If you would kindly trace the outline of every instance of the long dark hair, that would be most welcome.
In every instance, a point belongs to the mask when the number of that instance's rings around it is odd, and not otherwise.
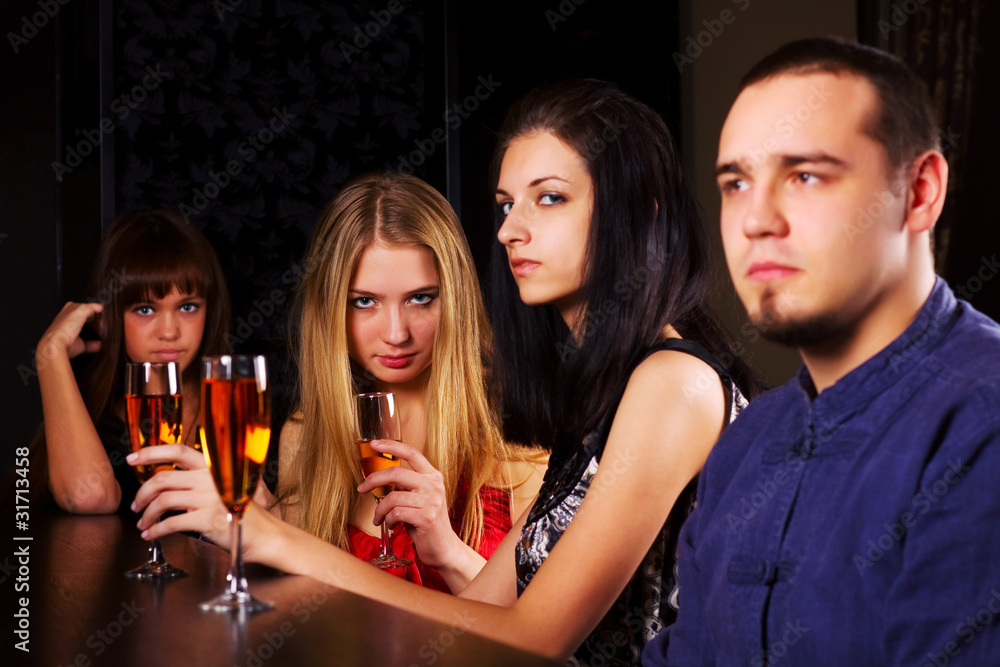
[[[124,366],[127,360],[124,338],[124,314],[134,305],[146,300],[163,298],[176,287],[181,292],[195,294],[205,300],[206,308],[205,326],[196,360],[203,355],[227,352],[225,336],[230,327],[231,307],[224,276],[216,254],[208,240],[179,213],[166,210],[148,210],[128,213],[117,219],[102,239],[88,292],[88,301],[104,303],[99,325],[101,349],[83,363],[80,386],[82,395],[90,417],[96,425],[124,399]],[[44,427],[38,429],[31,443],[32,471],[40,476],[40,484],[32,484],[33,488],[47,488],[47,462]],[[184,372],[183,383],[188,386],[198,378],[198,363],[191,363]]]
[[[503,408],[505,437],[512,442],[541,445],[557,451],[577,445],[611,407],[628,373],[669,323],[685,338],[696,341],[729,367],[730,374],[745,393],[755,395],[759,386],[751,369],[732,351],[728,336],[705,306],[708,283],[708,241],[692,194],[684,177],[674,141],[661,116],[613,84],[594,80],[571,80],[535,88],[512,106],[501,127],[492,167],[492,184],[496,186],[503,157],[512,140],[533,132],[550,132],[582,156],[592,180],[594,197],[582,288],[586,307],[576,341],[553,306],[524,306],[509,270],[504,246],[494,245],[489,278],[489,299],[494,327],[497,362],[494,373]],[[499,209],[495,218],[495,231],[503,222]]]

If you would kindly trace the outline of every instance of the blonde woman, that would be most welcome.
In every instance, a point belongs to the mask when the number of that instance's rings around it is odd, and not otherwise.
[[[391,473],[397,489],[380,503],[378,518],[394,527],[390,543],[394,554],[414,561],[413,565],[388,571],[425,586],[458,593],[479,571],[511,527],[512,519],[523,511],[541,483],[541,475],[503,442],[498,419],[488,401],[484,363],[491,349],[490,332],[471,255],[454,211],[438,192],[419,179],[395,172],[365,175],[347,184],[320,216],[306,254],[307,271],[297,297],[298,327],[296,350],[301,379],[298,411],[281,432],[277,509],[284,520],[367,561],[379,550],[376,504],[371,494],[357,491],[363,480],[354,433],[354,393],[367,390],[393,391],[401,417],[404,466]],[[199,529],[195,513],[171,518],[174,530]],[[223,507],[207,493],[203,501],[218,513]]]
[[[532,91],[513,107],[500,130],[495,175],[497,246],[490,288],[499,360],[491,380],[500,380],[508,440],[547,446],[552,452],[546,480],[530,510],[521,515],[491,559],[458,595],[446,595],[401,583],[251,505],[242,523],[244,558],[404,607],[445,623],[467,613],[470,632],[576,665],[638,665],[645,644],[674,617],[675,562],[679,529],[692,506],[695,479],[720,433],[744,405],[743,392],[754,395],[754,373],[734,355],[725,332],[715,325],[704,300],[708,263],[704,230],[669,129],[653,110],[609,83],[571,80]],[[162,533],[156,502],[159,473],[138,492],[136,503],[147,508],[139,524],[148,540]],[[211,541],[227,546],[229,532],[221,521],[202,530]],[[378,451],[401,455],[405,450],[390,441],[379,441]],[[370,475],[361,490],[386,481],[382,471]],[[137,462],[151,462],[151,455],[140,453]]]

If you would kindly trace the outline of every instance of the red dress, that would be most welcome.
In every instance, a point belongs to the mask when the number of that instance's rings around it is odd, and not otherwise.
[[[483,533],[478,553],[488,560],[512,527],[509,493],[501,489],[483,486],[479,493],[483,507]],[[403,524],[399,522],[390,533],[389,540],[392,551],[397,556],[414,561],[410,566],[385,569],[385,571],[423,586],[449,593],[450,589],[435,569],[422,563],[417,555],[415,547]],[[351,552],[360,559],[367,561],[378,555],[381,540],[352,525],[347,526]],[[453,529],[460,535],[461,522],[465,509],[468,484],[464,479],[460,484],[454,505],[449,513]]]

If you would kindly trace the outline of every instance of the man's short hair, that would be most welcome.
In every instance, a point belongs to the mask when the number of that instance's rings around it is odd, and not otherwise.
[[[902,167],[927,150],[940,150],[938,126],[931,100],[925,85],[907,65],[895,57],[882,51],[838,38],[814,38],[791,42],[781,47],[754,65],[741,81],[739,91],[768,78],[783,74],[808,74],[817,72],[848,73],[864,78],[872,84],[877,92],[879,106],[864,131],[885,147],[890,167]]]

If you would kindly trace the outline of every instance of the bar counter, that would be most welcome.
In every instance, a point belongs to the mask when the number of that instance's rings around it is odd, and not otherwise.
[[[276,606],[274,610],[246,616],[200,611],[198,604],[223,592],[229,553],[211,544],[185,535],[172,535],[161,540],[167,561],[187,571],[187,577],[156,583],[128,579],[123,572],[144,562],[147,546],[129,516],[75,516],[34,510],[27,531],[6,532],[2,580],[5,625],[15,632],[5,631],[0,664],[60,666],[134,665],[148,667],[340,665],[406,666],[508,665],[548,667],[559,664],[468,633],[469,618],[456,617],[452,624],[437,623],[406,610],[326,586],[308,577],[293,576],[250,564],[246,565],[251,594]],[[28,654],[17,649],[21,597],[28,599]],[[6,526],[16,525],[4,515]]]

